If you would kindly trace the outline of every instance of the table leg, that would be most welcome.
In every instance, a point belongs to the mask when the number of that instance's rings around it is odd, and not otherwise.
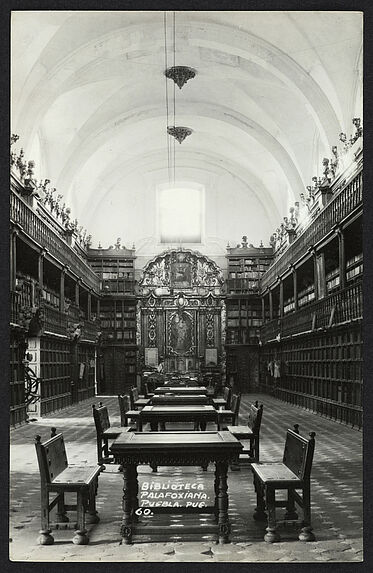
[[[130,486],[131,488],[131,506],[132,518],[134,521],[138,521],[138,518],[135,512],[139,508],[138,495],[139,488],[138,481],[138,477],[137,466],[133,465],[130,470],[131,474]]]
[[[228,462],[216,462],[217,475],[218,481],[218,528],[219,544],[228,543],[230,530],[228,514],[228,496],[227,492],[228,488],[227,482]]]
[[[218,507],[218,472],[217,465],[215,465],[214,480],[214,487],[215,499],[214,506],[215,522],[218,523],[218,516],[219,512]]]
[[[141,432],[142,432],[142,421],[140,416],[137,416],[136,421],[136,431]]]
[[[121,528],[121,534],[123,538],[123,542],[126,544],[131,544],[132,540],[132,518],[131,514],[132,504],[131,478],[131,466],[127,464],[123,464],[123,496],[122,500],[123,514]]]

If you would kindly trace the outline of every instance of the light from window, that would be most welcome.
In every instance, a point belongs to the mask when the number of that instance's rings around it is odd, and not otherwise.
[[[158,194],[160,239],[161,243],[173,243],[177,242],[192,243],[201,243],[202,203],[202,190],[190,188],[169,188],[160,190]]]

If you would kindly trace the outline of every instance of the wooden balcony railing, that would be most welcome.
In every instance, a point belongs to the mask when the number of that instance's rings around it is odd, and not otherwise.
[[[276,280],[277,276],[282,274],[289,266],[300,258],[308,248],[313,246],[330,232],[335,224],[341,221],[362,204],[362,172],[360,172],[339,192],[334,197],[316,217],[284,252],[269,268],[263,276],[261,280],[261,290],[263,290],[272,284]]]
[[[100,326],[100,322],[97,320],[93,321],[85,320],[84,322],[81,340],[83,341],[96,342],[97,340],[98,334],[101,329]]]
[[[260,337],[263,342],[275,339],[279,334],[283,337],[310,331],[314,329],[326,327],[329,325],[339,324],[356,319],[362,318],[362,281],[359,280],[339,291],[334,292],[325,298],[314,302],[299,310],[288,314],[282,318],[277,318],[262,326],[260,332]]]
[[[70,267],[77,276],[82,277],[84,282],[97,293],[99,292],[99,279],[90,267],[55,231],[47,222],[42,220],[22,198],[12,191],[10,192],[10,217],[11,221],[20,225],[25,233],[31,237],[36,243],[45,248],[62,263]]]
[[[10,291],[10,322],[14,324],[18,324],[19,318],[19,314],[21,306],[20,303],[20,293],[15,291]]]
[[[61,312],[57,309],[47,305],[44,305],[43,309],[44,311],[44,331],[51,332],[57,334],[63,335],[67,336],[68,320],[68,315]]]
[[[298,392],[278,387],[274,391],[275,397],[286,402],[296,406],[302,407],[315,412],[320,415],[360,429],[362,426],[362,418],[363,414],[361,406],[348,404],[317,396]]]

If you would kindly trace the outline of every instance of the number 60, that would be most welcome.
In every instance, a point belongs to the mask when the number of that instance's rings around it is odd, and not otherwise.
[[[148,516],[152,514],[151,510],[148,508],[144,508],[140,507],[134,511],[137,516],[145,515],[143,516]]]

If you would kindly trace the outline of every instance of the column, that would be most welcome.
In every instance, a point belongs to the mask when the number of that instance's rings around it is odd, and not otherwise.
[[[265,296],[263,295],[261,300],[262,310],[262,322],[264,325],[265,319]]]
[[[87,320],[91,320],[91,312],[92,304],[91,291],[88,291],[87,296]]]
[[[344,235],[342,229],[338,228],[337,231],[339,251],[339,268],[340,284],[340,288],[344,288],[346,284],[346,263],[345,246],[345,242]]]
[[[60,312],[64,312],[65,310],[65,281],[66,267],[63,267],[60,272],[60,303],[59,308]]]
[[[283,317],[284,313],[284,302],[283,285],[283,281],[280,277],[279,288],[279,313],[280,317]]]
[[[10,236],[10,290],[14,290],[16,285],[16,280],[17,258],[17,248],[16,243],[19,232],[17,229],[12,229]]]
[[[43,288],[44,281],[43,283],[44,273],[44,260],[46,253],[46,249],[42,249],[42,250],[39,255],[38,260],[38,278],[39,288]]]
[[[100,300],[101,299],[97,298],[97,320],[101,319],[100,318]]]
[[[298,310],[298,298],[297,279],[297,272],[295,268],[293,266],[293,272],[292,270],[293,276],[293,283],[294,301],[294,307],[295,311]]]
[[[315,300],[318,300],[319,296],[318,289],[318,277],[317,262],[316,251],[313,247],[311,250],[313,259],[314,273],[314,284]]]
[[[315,249],[313,254],[314,258],[314,273],[315,295],[315,300],[324,298],[326,294],[326,284],[325,271],[324,252],[316,252]]]
[[[272,292],[273,291],[269,290],[269,305],[270,317],[270,321],[273,320],[273,299]]]
[[[79,308],[79,291],[80,279],[77,279],[75,286],[75,303]]]

